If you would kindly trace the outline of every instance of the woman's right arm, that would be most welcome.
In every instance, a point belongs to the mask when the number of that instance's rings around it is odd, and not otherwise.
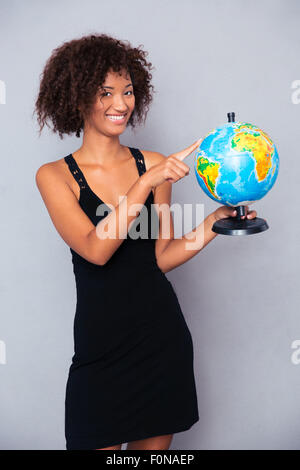
[[[182,160],[192,152],[199,144],[200,140],[181,151],[164,158],[161,162],[153,166],[138,178],[118,205],[103,219],[95,226],[81,208],[77,199],[67,183],[58,174],[52,163],[46,163],[39,168],[36,174],[36,183],[55,227],[67,245],[85,259],[95,264],[103,265],[107,262],[122,243],[133,222],[138,216],[149,194],[153,188],[167,181],[174,183],[189,173],[189,168]],[[102,231],[107,225],[109,229],[109,237],[102,238]],[[137,204],[140,209],[130,212],[131,206]]]
[[[130,227],[131,222],[135,220],[139,213],[138,211],[133,215],[129,215],[123,209],[121,212],[122,216],[119,222],[119,212],[124,206],[124,198],[117,207],[95,226],[81,208],[75,195],[69,186],[58,173],[51,163],[46,163],[37,170],[36,177],[36,183],[54,226],[67,245],[84,258],[90,262],[99,265],[104,265],[111,255],[121,244],[125,238],[99,238],[97,232],[100,226],[103,226],[109,223],[116,229],[116,235],[120,231],[125,236]],[[151,186],[146,183],[142,175],[131,187],[127,194],[127,205],[129,209],[131,203],[144,204],[151,190]],[[122,230],[118,227],[122,225]]]

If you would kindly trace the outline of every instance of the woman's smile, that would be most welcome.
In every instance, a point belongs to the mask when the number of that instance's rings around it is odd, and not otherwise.
[[[122,115],[109,115],[107,114],[106,116],[110,121],[115,123],[116,124],[123,124],[126,120],[127,113],[126,113]]]

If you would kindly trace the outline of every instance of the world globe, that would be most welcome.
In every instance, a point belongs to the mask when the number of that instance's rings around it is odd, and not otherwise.
[[[207,196],[215,201],[228,206],[239,208],[249,205],[263,198],[270,190],[276,181],[279,169],[279,158],[277,150],[271,139],[263,130],[252,124],[245,122],[234,122],[234,113],[228,113],[229,122],[222,126],[216,128],[207,134],[196,151],[195,160],[195,172],[198,183]],[[255,230],[253,223],[252,226],[253,230],[247,230],[251,225],[243,222],[252,222],[238,218],[237,220],[240,225],[239,230],[245,229],[249,233],[265,230],[268,226],[260,230]],[[229,221],[223,220],[223,225],[231,225],[232,230],[234,222],[231,217]],[[229,230],[228,234],[243,234],[241,233],[234,233]],[[237,214],[242,214],[241,209]]]

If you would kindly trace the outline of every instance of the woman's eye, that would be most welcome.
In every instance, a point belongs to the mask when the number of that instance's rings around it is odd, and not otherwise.
[[[103,96],[107,96],[105,95],[110,94],[110,92],[105,92],[104,91]],[[132,91],[128,91],[124,94],[129,93],[133,94],[133,92]]]

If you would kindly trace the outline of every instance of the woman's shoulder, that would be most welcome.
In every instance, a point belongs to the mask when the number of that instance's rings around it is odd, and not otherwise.
[[[43,164],[37,169],[35,177],[37,181],[37,179],[47,178],[49,174],[51,176],[52,175],[56,178],[60,178],[63,182],[68,184],[69,187],[70,185],[70,179],[67,170],[67,166],[63,156],[62,158],[53,161],[47,162]]]

